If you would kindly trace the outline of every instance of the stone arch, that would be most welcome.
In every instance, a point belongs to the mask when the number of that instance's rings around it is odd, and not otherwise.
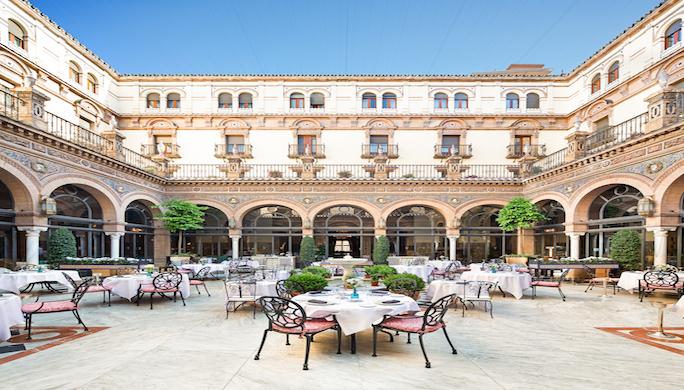
[[[275,198],[270,198],[266,199],[260,199],[247,202],[242,205],[234,212],[234,216],[236,227],[241,228],[243,219],[247,213],[259,207],[271,205],[275,205],[287,207],[297,212],[302,220],[303,225],[311,222],[308,218],[308,212],[302,205],[296,202],[288,200]]]
[[[530,201],[535,204],[545,200],[552,200],[558,202],[562,206],[564,210],[568,211],[570,206],[568,198],[562,194],[555,192],[542,192],[544,193],[537,194],[530,198]]]
[[[380,209],[370,202],[354,199],[341,198],[318,203],[309,209],[307,217],[310,221],[314,221],[316,215],[327,208],[338,206],[347,205],[354,206],[362,209],[369,213],[373,218],[376,226],[382,217]]]
[[[508,127],[515,130],[539,130],[544,128],[539,121],[532,119],[520,119],[522,120],[517,120]]]
[[[178,129],[178,127],[173,121],[166,119],[160,118],[156,118],[158,119],[153,119],[147,122],[144,127],[149,130],[172,130],[174,131]]]
[[[158,216],[160,211],[156,208],[152,207],[158,205],[162,203],[161,199],[146,193],[137,192],[133,193],[130,193],[123,197],[121,201],[122,206],[120,210],[121,215],[119,217],[119,221],[125,221],[125,215],[126,209],[131,203],[135,201],[139,201],[143,203],[149,207],[155,217]]]
[[[13,83],[17,83],[17,86],[24,84],[27,77],[33,73],[31,71],[24,61],[10,52],[2,52],[0,55],[0,65],[21,78],[18,80],[6,80]],[[6,77],[2,77],[6,79]]]
[[[226,203],[215,200],[204,198],[194,198],[190,199],[185,199],[189,202],[199,205],[211,206],[211,207],[215,208],[224,213],[227,218],[230,219],[235,215],[234,211],[230,209]]]
[[[396,124],[392,121],[388,119],[384,118],[374,118],[369,120],[363,127],[365,129],[381,129],[394,130],[397,128]]]
[[[416,206],[425,206],[433,208],[442,214],[447,224],[447,228],[451,228],[455,216],[453,207],[447,203],[442,201],[430,199],[406,199],[393,202],[386,205],[382,208],[381,219],[382,223],[384,226],[389,215],[396,210],[402,207],[415,205]]]
[[[437,127],[436,125],[436,130],[467,130],[471,128],[464,120],[455,118],[453,119],[448,119],[441,121]]]
[[[653,198],[656,205],[656,214],[659,218],[658,224],[665,226],[678,224],[680,219],[679,213],[681,205],[682,197],[684,193],[684,162],[680,162],[669,169],[656,179],[653,186],[654,190]]]
[[[652,196],[652,184],[651,180],[644,176],[631,173],[614,173],[584,184],[574,192],[570,199],[569,207],[566,213],[566,225],[571,225],[577,223],[581,223],[586,221],[590,205],[599,194],[610,186],[619,185],[628,185],[633,187],[640,191],[644,197]]]
[[[658,70],[652,73],[656,77],[664,72],[667,77],[670,84],[675,83],[681,80],[684,76],[684,54],[681,54],[672,59],[668,61],[658,68]]]
[[[301,118],[303,119],[298,119],[294,121],[290,127],[293,131],[304,130],[321,130],[325,127],[318,121],[314,119],[310,118]]]
[[[14,203],[15,211],[19,213],[38,213],[40,208],[38,204],[40,192],[40,185],[34,177],[30,176],[10,163],[0,159],[0,179],[9,189],[12,195]]]
[[[492,198],[490,199],[479,199],[466,202],[460,205],[455,209],[454,214],[454,222],[458,222],[460,226],[461,219],[466,212],[474,208],[479,206],[492,205],[504,207],[508,203],[509,199],[499,198]],[[453,227],[458,227],[457,225]]]
[[[217,127],[221,128],[225,130],[231,130],[235,129],[242,130],[248,130],[252,128],[248,123],[243,120],[239,118],[228,118],[222,120],[218,123]]]
[[[105,186],[98,181],[86,176],[72,173],[67,174],[61,174],[54,177],[44,184],[43,194],[48,197],[54,190],[64,185],[75,185],[82,188],[90,193],[97,201],[101,207],[105,223],[111,223],[124,224],[123,219],[119,219],[123,214],[119,197],[111,188]]]

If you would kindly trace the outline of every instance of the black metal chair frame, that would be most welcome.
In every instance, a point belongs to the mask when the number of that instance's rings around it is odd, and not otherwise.
[[[342,335],[341,328],[333,315],[333,322],[335,322],[335,326],[321,331],[309,333],[304,333],[304,325],[307,319],[306,313],[302,306],[291,300],[279,297],[268,296],[258,299],[264,313],[267,317],[269,322],[268,327],[264,332],[259,349],[254,357],[254,360],[259,360],[268,332],[285,333],[289,338],[289,334],[273,328],[274,323],[280,327],[290,329],[301,329],[300,337],[306,337],[306,349],[303,370],[308,370],[308,363],[310,351],[310,346],[313,341],[313,336],[326,330],[336,330],[338,345],[337,354],[341,354],[341,345]]]
[[[561,288],[561,286],[570,270],[565,268],[559,277],[558,282],[559,283],[557,288],[561,297],[563,301],[566,301],[566,297]],[[537,277],[532,281],[545,281],[554,282],[553,277]],[[533,292],[532,299],[536,299],[536,288],[537,286],[533,284],[531,287]]]
[[[377,358],[377,333],[385,329],[408,333],[409,336],[414,333],[418,334],[420,344],[423,355],[425,359],[425,368],[431,368],[431,364],[429,360],[425,349],[423,340],[424,332],[427,327],[439,325],[441,324],[441,328],[452,350],[452,354],[457,354],[457,350],[453,345],[446,330],[446,325],[443,319],[449,307],[458,298],[456,294],[451,294],[441,298],[435,302],[431,304],[422,316],[422,326],[419,332],[408,332],[404,330],[400,330],[389,327],[384,327],[383,324],[386,319],[395,317],[398,318],[407,318],[400,316],[391,316],[385,315],[382,321],[377,325],[373,325],[372,348],[372,356]]]
[[[490,318],[494,319],[493,318],[493,304],[491,300],[491,294],[498,286],[498,282],[484,281],[467,281],[464,285],[464,293],[462,298],[458,297],[462,304],[462,316],[465,317],[465,310],[467,310],[466,303],[470,303],[475,308],[474,302],[483,302],[484,306],[485,314],[487,311],[487,304],[489,304],[489,308]],[[473,299],[472,297],[469,299],[466,293],[466,289],[471,285],[477,285],[478,289],[476,297]],[[483,291],[487,291],[490,298],[489,300],[479,299]]]
[[[667,271],[650,271],[645,273],[643,279],[639,281],[638,289],[640,302],[643,302],[644,297],[656,291],[661,291],[665,292],[670,291],[675,292],[680,298],[684,293],[684,286],[678,289],[676,287],[679,282],[679,277],[675,272]]]
[[[177,301],[177,295],[180,295],[182,300],[183,306],[187,306],[183,296],[180,292],[180,285],[182,281],[182,275],[177,272],[170,272],[168,273],[161,273],[153,278],[152,284],[156,290],[173,290],[173,298],[166,296],[164,292],[150,292],[150,310],[153,310],[153,297],[155,293],[166,299]],[[143,285],[139,285],[136,304],[138,306],[145,293],[143,291]]]
[[[201,281],[203,285],[208,296],[211,296],[209,292],[206,284],[206,280],[209,276],[211,273],[211,268],[209,267],[203,267],[195,274],[189,277],[191,279],[189,280],[194,280]],[[199,295],[201,295],[200,288],[199,290],[199,285],[195,285],[196,288]]]
[[[75,309],[71,310],[66,310],[47,312],[40,313],[40,311],[46,303],[50,301],[43,301],[37,309],[31,312],[23,313],[25,321],[25,328],[28,332],[27,340],[32,340],[32,316],[38,314],[49,314],[67,311],[71,311],[77,320],[83,327],[85,332],[89,330],[82,320],[78,312],[78,304],[83,297],[87,292],[90,282],[89,280],[85,280],[77,286],[72,294],[72,298],[70,300],[74,305]]]
[[[594,289],[593,288],[596,284],[596,270],[586,265],[583,266],[585,272],[589,275],[590,280],[588,285],[586,289],[585,288],[585,293],[589,291]],[[612,285],[613,290],[613,294],[616,295],[617,287],[617,281],[613,281],[609,274],[610,270],[608,270],[608,274],[606,276],[608,284]]]
[[[111,290],[104,290],[103,292],[102,290],[103,296],[103,304],[107,302],[107,296],[108,294],[108,306],[112,307],[111,306]],[[78,286],[77,282],[66,273],[62,272],[63,275],[75,290]],[[87,294],[91,291],[86,291]],[[84,280],[86,280],[85,277]]]

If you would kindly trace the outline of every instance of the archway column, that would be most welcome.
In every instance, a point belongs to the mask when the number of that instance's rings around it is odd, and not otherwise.
[[[566,232],[566,236],[570,237],[570,258],[576,259],[580,259],[580,239],[586,232]]]
[[[654,265],[663,265],[667,263],[667,240],[668,232],[676,230],[674,227],[647,227],[646,230],[653,232],[654,236]]]
[[[47,227],[41,226],[21,226],[16,229],[25,233],[26,241],[26,262],[29,264],[33,264],[37,265],[39,262],[39,249],[40,233],[47,231]]]
[[[456,234],[454,235],[447,235],[447,236],[449,243],[449,260],[453,260],[452,261],[456,260],[457,254],[456,256],[457,250],[457,241],[460,235]]]
[[[231,241],[231,245],[232,257],[235,260],[239,259],[239,243],[241,236],[240,234],[230,234]]]
[[[125,232],[120,232],[105,232],[105,236],[106,235],[110,237],[110,258],[120,258],[120,240],[122,236],[124,236]]]

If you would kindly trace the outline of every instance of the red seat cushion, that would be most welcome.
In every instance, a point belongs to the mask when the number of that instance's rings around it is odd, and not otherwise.
[[[192,273],[192,270],[184,269],[178,269],[177,272],[180,273],[184,273],[184,274],[188,273]]]
[[[69,301],[48,301],[44,302],[38,302],[30,303],[22,305],[22,312],[27,313],[32,313],[36,312],[41,313],[56,312],[76,310],[78,307],[73,302]]]
[[[109,291],[111,290],[111,287],[107,287],[99,285],[88,286],[87,292],[90,293],[100,292]]]
[[[518,272],[523,273],[529,273],[529,269],[525,268],[519,268],[515,270]]]
[[[303,331],[301,327],[292,328],[288,328],[280,326],[276,324],[272,324],[273,330],[275,330],[284,333],[296,334],[305,333],[316,333],[335,327],[337,323],[323,319],[310,319],[305,321]]]
[[[145,285],[141,286],[141,291],[144,293],[168,293],[179,292],[178,288],[162,289],[157,289],[154,285],[150,284],[151,285]]]
[[[189,280],[190,285],[203,285],[204,283],[204,281],[200,280],[191,280],[193,279]]]
[[[442,328],[443,324],[439,323],[431,326],[426,326],[424,330],[421,330],[423,323],[423,316],[418,317],[412,316],[414,317],[389,317],[380,324],[381,327],[396,330],[415,333],[428,333],[433,332]]]
[[[560,283],[559,282],[551,281],[534,281],[530,284],[533,286],[552,287],[559,287],[560,285]]]
[[[680,289],[684,288],[684,281],[676,283],[674,286],[669,285],[665,286],[660,286],[646,283],[646,281],[644,280],[640,280],[640,284],[645,288],[650,289]]]

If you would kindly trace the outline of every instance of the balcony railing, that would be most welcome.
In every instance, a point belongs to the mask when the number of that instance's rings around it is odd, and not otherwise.
[[[601,151],[639,136],[644,133],[646,123],[648,118],[647,113],[643,113],[617,125],[598,130],[587,136],[585,143],[585,149],[586,153],[595,153]]]
[[[167,179],[172,180],[227,180],[228,164],[169,164]],[[460,165],[461,181],[519,181],[517,165]],[[297,164],[241,164],[244,171],[240,180],[298,180],[299,176],[296,168],[302,166]],[[390,165],[388,180],[448,180],[444,172],[444,165],[405,165]],[[335,164],[325,165],[317,165],[316,180],[372,180],[374,176],[366,170],[370,165],[358,164]]]
[[[466,144],[454,145],[456,144],[437,144],[434,148],[434,158],[446,158],[452,156],[456,156],[464,158],[472,157],[472,145]]]
[[[538,157],[542,157],[546,154],[546,149],[545,145],[531,144],[514,144],[507,146],[507,158],[511,159],[520,158],[527,156]]]
[[[112,141],[103,137],[100,135],[48,112],[45,112],[45,117],[47,124],[47,132],[58,137],[95,152],[103,153],[114,148]]]
[[[362,158],[373,158],[379,155],[384,155],[390,158],[398,158],[398,145],[394,144],[367,144],[362,146]]]
[[[158,144],[145,144],[141,145],[141,154],[146,157],[161,156],[169,158],[180,158],[180,146],[172,143],[163,143],[163,147]]]
[[[215,157],[220,159],[232,157],[243,158],[252,158],[252,146],[248,144],[215,144]]]
[[[288,155],[291,158],[296,158],[304,156],[312,156],[316,158],[325,158],[325,145],[321,144],[304,145],[302,144],[289,144]]]
[[[563,165],[566,161],[567,152],[568,152],[567,148],[563,148],[537,161],[532,164],[532,169],[531,174],[536,175],[550,170]]]
[[[16,120],[18,120],[19,106],[21,102],[19,98],[8,91],[0,90],[0,95],[1,99],[0,104],[0,115]]]

